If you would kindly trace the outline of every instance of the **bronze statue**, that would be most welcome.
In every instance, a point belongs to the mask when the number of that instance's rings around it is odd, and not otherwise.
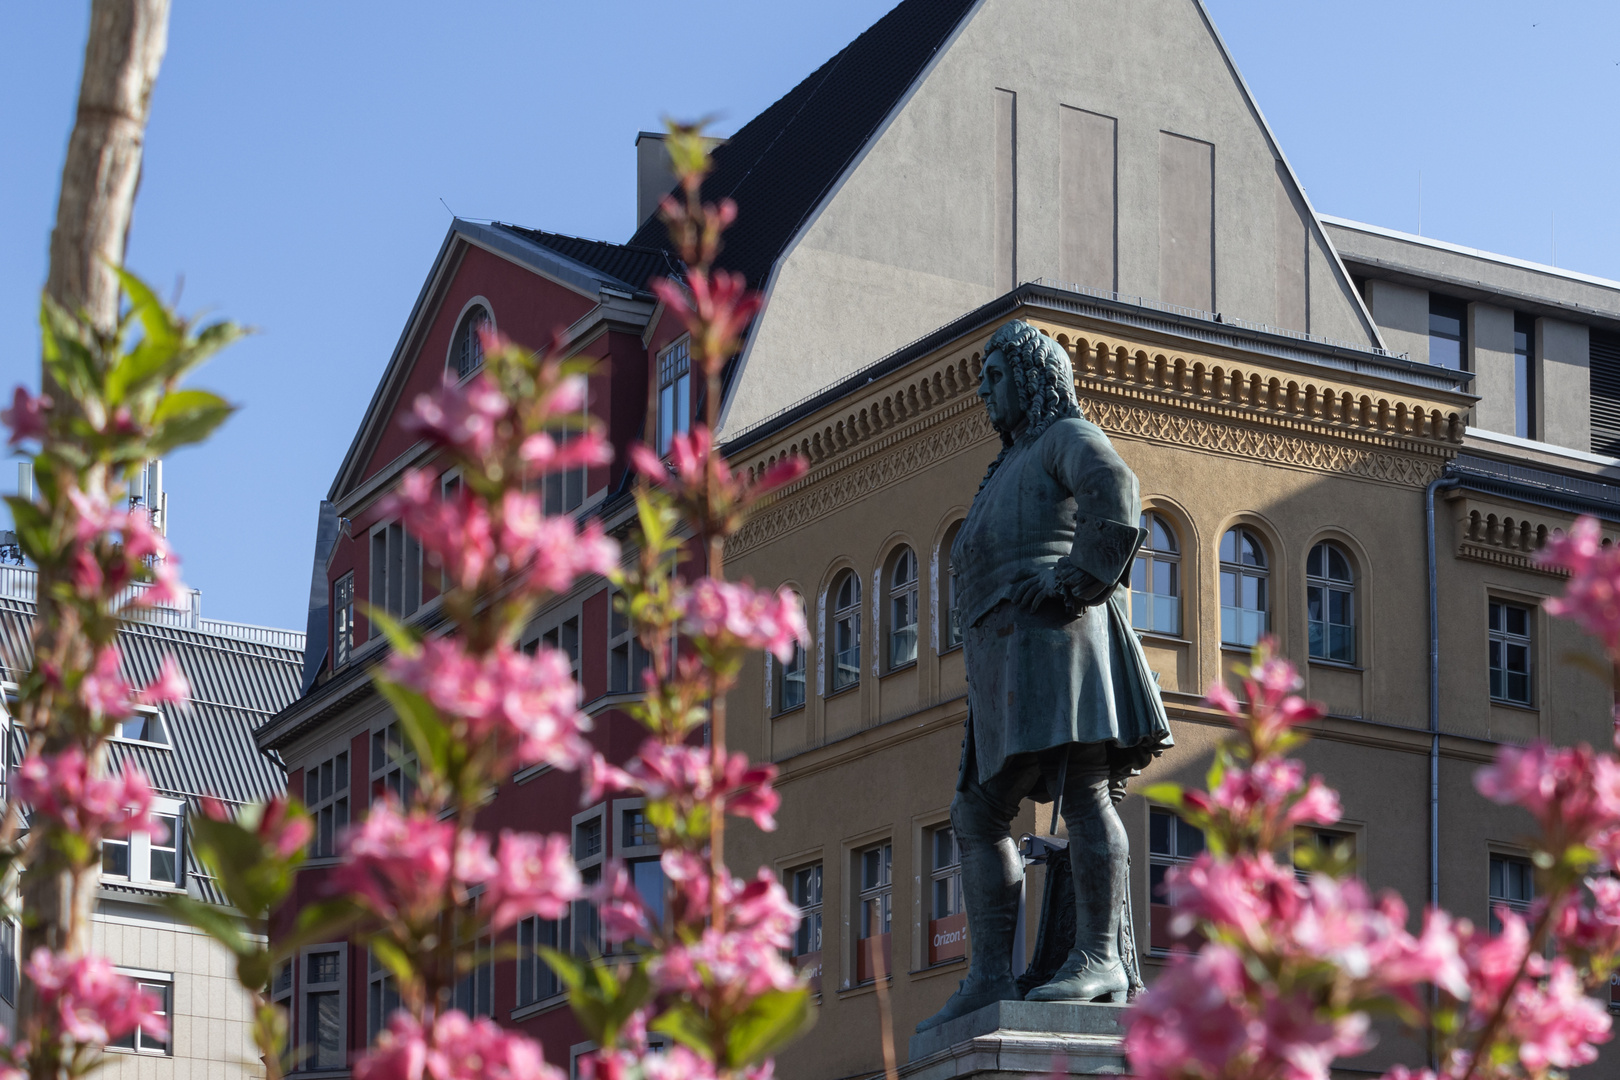
[[[1004,445],[983,480],[952,550],[969,686],[969,718],[951,819],[961,848],[964,897],[972,950],[967,977],[941,1011],[918,1027],[919,1032],[999,1000],[1123,1001],[1131,982],[1119,949],[1127,889],[1128,842],[1114,805],[1126,780],[1173,742],[1157,687],[1129,620],[1128,576],[1142,539],[1138,482],[1100,429],[1083,418],[1076,396],[1072,365],[1062,348],[1028,324],[1017,320],[996,331],[987,346],[978,392]],[[1021,991],[1010,971],[1024,866],[1008,830],[1024,798],[1058,802],[1066,826],[1073,885],[1073,937],[1066,956],[1044,982]],[[1049,901],[1041,936],[1049,948],[1059,929]]]

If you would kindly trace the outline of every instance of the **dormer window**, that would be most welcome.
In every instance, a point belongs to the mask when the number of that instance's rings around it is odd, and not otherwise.
[[[481,367],[484,359],[482,340],[479,331],[493,323],[488,309],[481,305],[475,305],[465,312],[456,331],[451,350],[450,362],[454,365],[458,378],[465,378]]]
[[[134,714],[120,723],[117,730],[117,738],[128,741],[165,745],[169,742],[161,713],[156,708],[137,706]]]

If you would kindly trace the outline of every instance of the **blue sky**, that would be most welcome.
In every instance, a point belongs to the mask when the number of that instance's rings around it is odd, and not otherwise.
[[[891,7],[889,0],[822,0],[815,4],[606,0],[591,4],[458,2],[216,4],[179,0],[155,101],[128,263],[167,293],[183,278],[182,309],[216,312],[260,329],[199,378],[243,407],[207,449],[176,454],[167,464],[172,537],[209,616],[302,628],[316,513],[454,212],[618,241],[633,225],[634,136],[666,115],[717,114],[719,131],[734,130]],[[1415,232],[1421,171],[1423,234],[1533,260],[1550,261],[1555,220],[1558,265],[1620,279],[1620,222],[1612,187],[1620,157],[1620,5],[1590,1],[1209,0],[1210,11],[1318,210]],[[88,3],[13,3],[0,7],[0,387],[37,382],[36,310],[61,164],[76,97]]]

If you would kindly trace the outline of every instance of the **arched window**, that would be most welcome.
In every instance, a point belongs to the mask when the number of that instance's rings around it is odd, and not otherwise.
[[[851,571],[845,571],[834,589],[832,655],[829,692],[835,693],[858,684],[860,676],[861,590],[859,578]]]
[[[492,322],[489,311],[481,305],[475,305],[464,314],[454,336],[450,360],[455,366],[458,377],[464,378],[482,366],[484,357],[480,330]]]
[[[775,693],[776,712],[786,712],[804,706],[806,697],[806,656],[803,644],[795,641],[793,654],[790,660],[782,665],[781,678]],[[802,608],[802,599],[795,592],[794,599]]]
[[[962,626],[959,608],[959,598],[955,564],[952,560],[952,547],[963,522],[959,521],[950,527],[942,540],[940,550],[941,560],[945,565],[945,579],[942,583],[942,610],[936,617],[940,619],[940,635],[939,648],[942,653],[960,647],[962,643]]]
[[[888,612],[889,668],[892,670],[914,662],[917,657],[917,637],[919,610],[918,597],[918,568],[916,556],[910,547],[902,547],[892,558],[889,579],[889,608]]]
[[[1310,658],[1354,664],[1356,657],[1355,632],[1355,580],[1351,562],[1344,550],[1336,543],[1324,540],[1313,547],[1306,563],[1309,642]]]
[[[1181,635],[1180,554],[1176,535],[1168,521],[1157,513],[1148,512],[1141,515],[1140,526],[1149,533],[1133,564],[1131,581],[1132,623],[1137,630],[1174,636]]]
[[[1222,644],[1251,647],[1269,631],[1269,562],[1264,545],[1256,533],[1242,526],[1227,530],[1220,544],[1221,627]]]

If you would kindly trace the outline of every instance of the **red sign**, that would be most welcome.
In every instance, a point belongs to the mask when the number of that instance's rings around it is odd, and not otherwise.
[[[799,955],[792,958],[792,964],[796,970],[806,975],[810,991],[819,994],[821,986],[822,964],[820,949]]]
[[[928,962],[931,965],[966,956],[967,928],[965,914],[957,914],[931,921],[929,927]]]

